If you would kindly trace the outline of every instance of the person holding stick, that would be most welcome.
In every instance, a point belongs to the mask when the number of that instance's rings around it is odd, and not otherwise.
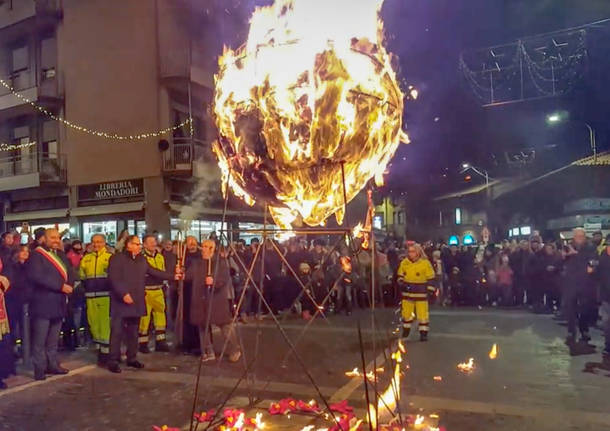
[[[199,336],[203,362],[212,361],[216,359],[210,334],[211,325],[219,326],[226,341],[226,349],[229,362],[237,362],[242,355],[236,337],[235,330],[232,324],[232,316],[228,300],[228,291],[231,282],[229,268],[227,261],[216,253],[216,243],[212,240],[203,240],[201,247],[201,253],[202,259],[196,260],[186,269],[185,280],[192,282],[192,294],[190,304],[190,323],[199,327]]]

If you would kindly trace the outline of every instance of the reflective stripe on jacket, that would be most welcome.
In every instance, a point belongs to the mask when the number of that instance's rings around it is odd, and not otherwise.
[[[87,253],[82,259],[79,266],[79,274],[85,288],[85,292],[105,292],[109,291],[109,284],[107,279],[109,262],[113,255],[105,248],[100,251]]]
[[[435,272],[430,262],[426,259],[421,258],[414,262],[406,258],[400,264],[397,272],[398,278],[402,287],[402,295],[404,299],[415,300],[426,300],[429,293],[435,292]]]

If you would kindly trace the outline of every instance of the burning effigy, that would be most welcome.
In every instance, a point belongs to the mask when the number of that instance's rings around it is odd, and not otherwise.
[[[380,184],[387,165],[400,143],[409,141],[402,129],[404,95],[399,86],[391,55],[384,46],[383,23],[379,14],[384,0],[353,1],[349,0],[276,0],[273,5],[256,9],[251,19],[247,43],[235,50],[226,48],[219,60],[219,70],[215,81],[214,114],[219,136],[213,147],[222,174],[223,192],[230,190],[249,204],[264,202],[277,225],[286,228],[304,223],[311,226],[321,226],[332,214],[341,224],[345,211],[345,204],[352,200],[373,177]]]

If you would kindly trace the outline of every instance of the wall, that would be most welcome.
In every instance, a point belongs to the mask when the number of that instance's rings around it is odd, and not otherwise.
[[[65,118],[89,128],[115,132],[124,135],[156,130],[168,126],[161,123],[159,111],[159,92],[157,58],[155,1],[127,0],[112,3],[102,0],[63,0],[64,18],[58,29],[58,62],[65,81]],[[109,140],[82,133],[62,125],[63,150],[68,156],[68,182],[70,186],[160,175],[160,155],[157,149],[158,138],[130,142]]]

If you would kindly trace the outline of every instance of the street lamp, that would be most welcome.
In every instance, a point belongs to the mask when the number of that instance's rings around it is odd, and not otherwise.
[[[596,135],[594,130],[587,122],[582,122],[587,128],[589,132],[590,142],[590,146],[593,153],[595,163],[597,160]],[[569,116],[566,114],[562,115],[561,113],[552,113],[547,116],[547,122],[551,125],[559,123],[563,121],[563,120]]]

